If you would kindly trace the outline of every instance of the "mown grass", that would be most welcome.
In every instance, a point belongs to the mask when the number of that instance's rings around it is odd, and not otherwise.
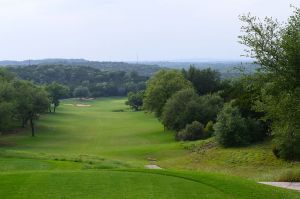
[[[102,170],[100,171],[71,171],[67,172],[57,171],[38,172],[8,173],[0,175],[0,197],[3,198],[94,198],[126,198],[130,199],[153,198],[191,199],[196,198],[252,198],[260,199],[270,198],[274,199],[291,198],[295,199],[300,197],[298,192],[286,190],[258,184],[255,182],[218,174],[176,172],[168,171],[124,170]]]
[[[191,142],[176,142],[172,132],[164,132],[162,125],[152,115],[141,112],[133,112],[124,105],[125,98],[103,98],[98,100],[88,101],[79,101],[71,99],[62,101],[57,113],[42,115],[37,124],[37,130],[36,137],[31,137],[29,130],[0,137],[0,198],[23,198],[30,194],[30,198],[97,198],[200,198],[253,198],[265,198],[270,195],[274,198],[293,198],[300,196],[295,192],[287,191],[258,184],[255,182],[218,174],[207,174],[202,171],[208,171],[240,176],[258,180],[276,180],[281,173],[289,169],[300,168],[299,163],[289,163],[276,159],[272,154],[269,142],[243,148],[237,148],[225,149],[218,146],[213,139]],[[131,170],[135,168],[142,168],[147,164],[156,164],[166,169],[187,170],[192,170],[194,173],[163,171]],[[92,105],[89,107],[75,107],[76,103]]]

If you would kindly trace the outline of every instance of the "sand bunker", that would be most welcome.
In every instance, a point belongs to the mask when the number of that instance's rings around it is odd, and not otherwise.
[[[62,104],[64,105],[71,106],[75,106],[72,104]]]
[[[90,107],[92,105],[80,104],[76,104],[77,107]]]

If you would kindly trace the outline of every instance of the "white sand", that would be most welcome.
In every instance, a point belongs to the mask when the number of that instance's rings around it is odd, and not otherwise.
[[[145,168],[150,169],[162,169],[162,168],[156,165],[145,165]]]

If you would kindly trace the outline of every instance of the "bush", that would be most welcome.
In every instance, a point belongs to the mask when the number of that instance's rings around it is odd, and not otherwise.
[[[175,93],[166,103],[163,109],[163,114],[162,112],[161,120],[165,127],[171,130],[178,131],[184,128],[187,124],[191,123],[196,120],[200,117],[199,104],[197,101],[199,97],[194,90],[195,89],[185,89]]]
[[[185,129],[182,130],[177,133],[177,140],[181,140],[185,141],[188,140],[192,141],[193,140],[204,139],[205,137],[205,133],[203,125],[199,122],[197,121],[192,122],[194,123],[188,124],[186,125]]]
[[[251,137],[249,136],[249,132],[247,128],[247,124],[246,120],[242,117],[237,107],[233,107],[232,102],[224,105],[223,109],[222,109],[217,118],[217,121],[214,127],[218,143],[225,147],[238,146],[246,145],[250,143],[251,141]]]
[[[198,96],[194,89],[186,89],[177,92],[167,101],[163,109],[161,120],[165,127],[169,128],[167,129],[178,131],[182,129],[188,124],[192,123],[194,121],[198,121],[204,124],[210,121],[215,121],[217,114],[221,109],[223,105],[223,101],[221,97],[216,94],[211,94],[203,96]]]

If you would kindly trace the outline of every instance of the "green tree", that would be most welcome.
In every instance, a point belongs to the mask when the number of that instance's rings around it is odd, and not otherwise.
[[[239,146],[246,145],[250,143],[250,139],[249,133],[247,129],[246,121],[241,115],[237,107],[234,107],[232,102],[230,103],[226,103],[221,111],[218,115],[217,120],[213,128],[214,128],[217,140],[222,146],[226,147]]]
[[[50,103],[48,94],[43,88],[36,86],[30,82],[26,81],[19,80],[14,82],[14,88],[16,89],[16,93],[15,97],[16,101],[16,105],[15,114],[17,118],[19,118],[22,122],[22,126],[26,125],[29,120],[30,124],[31,130],[32,132],[32,136],[35,136],[35,130],[34,121],[38,119],[39,115],[45,112],[49,109]]]
[[[80,86],[76,88],[73,93],[74,97],[81,98],[86,98],[90,96],[90,93],[88,88],[86,87]]]
[[[244,35],[240,36],[240,42],[248,47],[246,50],[246,55],[255,59],[260,66],[260,73],[264,79],[264,84],[261,88],[261,93],[260,98],[256,100],[255,106],[255,110],[265,113],[263,119],[266,121],[271,121],[271,126],[274,139],[274,152],[280,157],[286,159],[299,159],[300,155],[300,149],[299,145],[300,141],[300,116],[299,109],[300,71],[300,9],[295,8],[294,13],[285,24],[281,24],[271,18],[266,18],[262,22],[259,18],[248,15],[241,16],[241,20],[246,24],[242,28]]]
[[[70,91],[68,87],[64,85],[54,82],[46,86],[46,91],[49,93],[51,104],[53,104],[53,112],[55,112],[57,107],[58,107],[60,102],[59,100],[65,97],[67,97]],[[50,107],[50,111],[51,113],[51,109]]]
[[[198,121],[204,124],[210,121],[215,121],[218,113],[222,108],[223,104],[223,99],[219,96],[217,94],[200,96],[196,93],[194,89],[186,89],[176,92],[172,97],[168,99],[163,109],[161,120],[165,127],[172,130],[178,131],[184,128],[188,124],[194,121]]]
[[[189,66],[191,67],[187,70],[183,69],[183,73],[186,79],[190,81],[192,83],[196,90],[199,95],[202,95],[215,92],[219,90],[221,86],[221,81],[220,74],[218,71],[210,69],[211,68],[203,69],[198,69],[193,66]]]
[[[223,106],[224,102],[223,100],[218,94],[214,93],[215,94],[209,94],[201,96],[200,97],[198,101],[198,102],[200,106],[200,116],[198,120],[199,121],[204,124],[206,124],[210,121],[215,121],[218,113],[219,113]]]
[[[15,106],[15,102],[14,97],[15,91],[11,83],[10,81],[9,83],[7,76],[1,75],[1,70],[0,72],[0,131],[3,130],[7,130],[11,127],[13,116]]]
[[[181,72],[174,70],[162,70],[157,73],[148,81],[144,99],[144,109],[148,111],[153,112],[155,113],[156,117],[160,118],[162,113],[163,108],[166,102],[172,95],[178,91],[188,88],[192,88],[192,84],[187,80],[184,78]]]
[[[30,109],[28,113],[28,120],[29,118],[31,128],[32,136],[35,136],[35,130],[34,121],[38,119],[40,114],[45,113],[48,109],[50,105],[50,100],[49,102],[48,94],[44,89],[37,87],[35,87],[32,91],[32,100],[30,105]]]
[[[129,105],[133,110],[137,111],[141,110],[141,109],[143,105],[143,97],[144,93],[145,92],[141,91],[136,93],[130,92],[128,94],[128,101],[126,101],[126,105]]]
[[[183,129],[186,125],[187,124],[191,123],[194,121],[199,120],[201,112],[200,111],[200,106],[198,102],[199,98],[198,94],[191,88],[187,89],[185,89],[177,92],[168,99],[163,109],[163,114],[162,112],[161,120],[165,127],[171,130],[179,131],[179,130]]]

